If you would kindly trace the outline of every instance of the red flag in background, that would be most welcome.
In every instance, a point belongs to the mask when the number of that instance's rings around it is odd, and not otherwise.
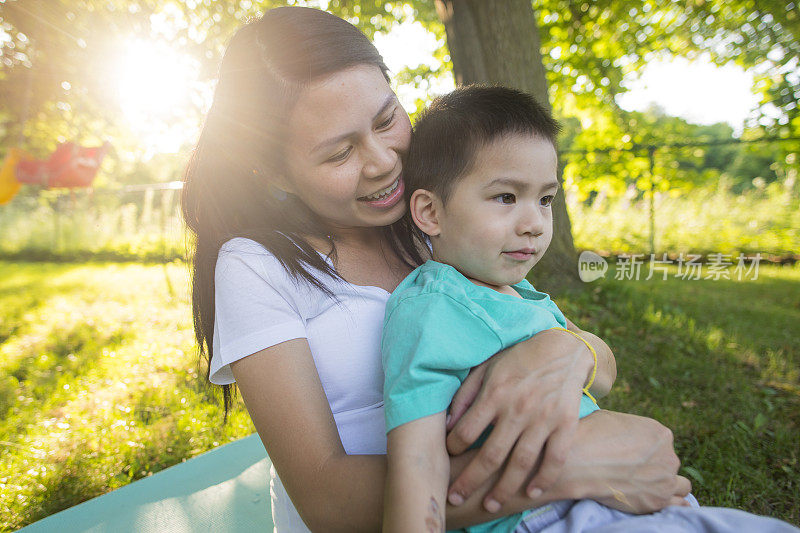
[[[104,156],[110,146],[108,142],[99,147],[82,147],[71,142],[67,142],[59,145],[53,153],[46,161],[34,160],[20,160],[16,167],[16,178],[21,183],[41,185],[48,188],[59,187],[88,187],[92,184]]]

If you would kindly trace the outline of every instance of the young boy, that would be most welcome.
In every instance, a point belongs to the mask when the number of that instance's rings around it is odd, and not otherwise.
[[[545,329],[563,328],[580,337],[596,358],[597,350],[609,350],[601,339],[574,326],[545,294],[537,291],[523,278],[548,248],[552,234],[551,202],[557,190],[555,139],[559,125],[528,95],[503,87],[464,87],[436,100],[417,122],[403,176],[410,194],[409,213],[417,227],[429,236],[434,258],[412,272],[395,290],[387,303],[382,342],[388,461],[384,530],[416,532],[443,530],[449,464],[445,442],[445,414],[452,398],[471,368],[500,351]],[[589,500],[566,500],[469,528],[468,532],[538,532],[557,533],[601,530],[605,532],[654,531],[738,532],[743,531],[800,533],[800,529],[781,521],[726,508],[699,507],[691,493],[685,498],[692,506],[671,506],[650,515],[632,515]],[[591,376],[581,399],[579,416],[586,416],[599,409],[590,394]]]
[[[415,270],[396,288],[387,304],[382,342],[385,383],[384,393],[389,455],[389,473],[386,520],[406,532],[429,530],[431,507],[436,508],[442,522],[449,474],[445,437],[445,414],[453,396],[471,369],[496,353],[551,327],[581,332],[567,320],[548,295],[537,291],[524,278],[546,251],[552,236],[552,201],[558,189],[555,139],[560,126],[530,96],[512,89],[474,86],[459,89],[436,100],[417,122],[403,178],[410,193],[409,213],[417,227],[429,237],[434,258]],[[524,516],[519,514],[469,529],[473,531],[513,531]],[[586,386],[580,405],[581,418],[598,409]]]

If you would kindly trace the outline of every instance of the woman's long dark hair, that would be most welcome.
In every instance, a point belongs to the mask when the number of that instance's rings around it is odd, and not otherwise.
[[[387,68],[373,44],[353,25],[325,11],[299,7],[283,7],[270,10],[262,17],[238,30],[230,42],[223,57],[212,105],[187,168],[181,202],[183,217],[191,233],[192,304],[194,328],[201,362],[205,361],[207,384],[213,352],[214,309],[214,272],[220,246],[233,237],[246,237],[261,244],[278,259],[292,276],[304,279],[329,295],[329,291],[309,270],[314,268],[336,278],[337,274],[308,242],[307,237],[327,238],[324,223],[292,194],[282,198],[271,185],[271,177],[285,172],[283,153],[287,116],[302,92],[314,79],[361,64],[376,65],[387,77]],[[384,228],[385,236],[410,266],[422,262],[409,220],[404,216],[397,224]],[[223,385],[223,401],[226,421],[236,390],[233,385]]]

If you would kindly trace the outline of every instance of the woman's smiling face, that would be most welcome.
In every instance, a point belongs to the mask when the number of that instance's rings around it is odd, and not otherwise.
[[[379,68],[371,65],[360,65],[330,75],[314,82],[304,91],[289,115],[286,148],[287,176],[281,186],[298,197],[334,231],[338,228],[385,226],[397,221],[406,210],[403,199],[402,158],[408,149],[411,133],[410,121]]]

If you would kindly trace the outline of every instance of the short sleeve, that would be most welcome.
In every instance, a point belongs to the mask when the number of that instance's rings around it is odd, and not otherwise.
[[[450,296],[438,293],[426,293],[401,300],[389,310],[385,320],[381,345],[385,377],[384,390],[386,425],[387,432],[400,425],[445,410],[470,369],[488,358],[501,349],[500,339],[483,318]]]
[[[522,294],[524,298],[536,301],[538,305],[547,310],[554,317],[558,324],[545,327],[539,328],[540,331],[554,327],[567,327],[566,319],[562,312],[548,294],[537,290],[524,278],[522,281],[514,286]]]
[[[229,384],[235,381],[229,365],[235,361],[269,347],[288,340],[306,337],[305,322],[293,301],[293,283],[277,260],[262,247],[253,242],[251,246],[242,246],[241,242],[250,243],[242,239],[236,239],[225,244],[220,251],[215,270],[215,313],[213,351],[210,372],[210,381],[215,384]],[[232,245],[238,241],[240,246]]]

